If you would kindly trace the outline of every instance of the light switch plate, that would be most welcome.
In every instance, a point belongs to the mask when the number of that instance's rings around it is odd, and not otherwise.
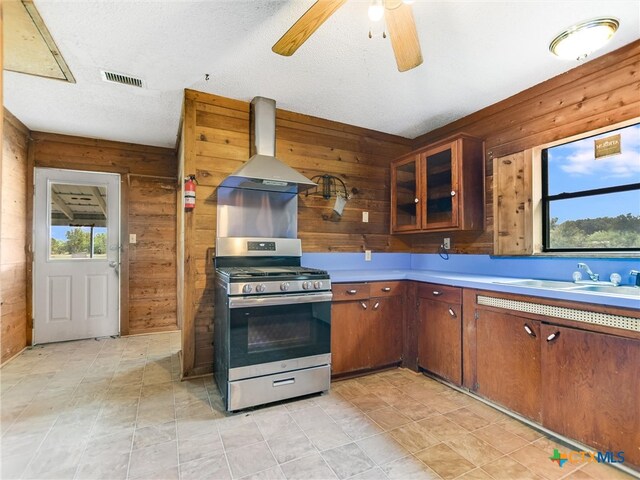
[[[365,261],[371,261],[372,253],[372,251],[370,250],[365,250]]]
[[[363,211],[362,214],[362,222],[367,223],[369,222],[369,212],[367,211]]]
[[[129,243],[132,244],[136,244],[137,242],[137,238],[136,234],[129,234]]]

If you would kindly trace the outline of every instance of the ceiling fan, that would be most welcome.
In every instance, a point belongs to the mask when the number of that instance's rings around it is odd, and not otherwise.
[[[384,17],[399,71],[403,72],[416,67],[423,62],[419,41],[411,7],[408,0],[374,0],[372,4],[384,9]],[[276,43],[272,48],[273,52],[285,56],[290,56],[332,15],[348,0],[317,0],[289,29]]]

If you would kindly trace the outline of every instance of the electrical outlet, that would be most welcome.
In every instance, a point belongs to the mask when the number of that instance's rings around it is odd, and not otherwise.
[[[372,251],[370,250],[365,250],[365,261],[371,261]]]
[[[448,238],[444,238],[443,245],[444,249],[449,250],[451,247],[451,243],[450,238],[446,237]]]
[[[137,242],[137,238],[136,234],[129,234],[129,243],[132,244],[136,244]]]
[[[369,222],[369,212],[367,211],[363,211],[362,214],[362,222],[367,223]]]

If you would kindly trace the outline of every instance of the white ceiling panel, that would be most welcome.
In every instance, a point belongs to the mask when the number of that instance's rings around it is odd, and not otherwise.
[[[36,0],[36,5],[78,83],[74,84],[5,71],[5,106],[31,129],[168,147],[175,146],[184,87],[247,101],[258,95],[276,99],[277,107],[412,138],[441,126],[580,65],[576,61],[563,61],[548,53],[548,43],[560,31],[573,24],[599,16],[615,16],[622,24],[609,46],[588,58],[595,58],[640,38],[640,0],[614,1],[415,1],[413,8],[424,59],[423,65],[404,73],[398,73],[389,39],[368,38],[367,1],[351,0],[341,8],[291,57],[280,57],[270,48],[314,0],[275,1],[263,0],[159,1],[68,1]],[[145,82],[145,89],[102,82],[100,69],[137,76]]]

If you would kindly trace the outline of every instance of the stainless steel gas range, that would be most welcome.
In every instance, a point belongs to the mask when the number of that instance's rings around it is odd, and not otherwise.
[[[284,238],[221,237],[216,240],[216,293],[214,326],[215,376],[227,410],[232,411],[294,397],[329,390],[330,380],[331,283],[327,271],[300,267],[301,244],[299,239]]]

